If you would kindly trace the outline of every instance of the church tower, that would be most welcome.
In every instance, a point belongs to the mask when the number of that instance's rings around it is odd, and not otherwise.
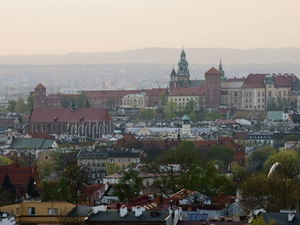
[[[178,62],[178,66],[177,75],[183,78],[183,79],[180,80],[186,79],[189,80],[190,75],[188,67],[188,61],[186,59],[186,54],[183,48],[180,56],[180,61]]]
[[[227,81],[227,77],[225,76],[225,72],[222,67],[222,63],[220,58],[219,70],[221,73],[222,74],[221,79],[222,82],[226,82]]]
[[[46,108],[46,90],[45,86],[43,86],[40,82],[34,89],[34,108]]]
[[[177,74],[174,69],[173,67],[171,74],[170,75],[169,88],[171,92],[174,88],[176,88],[189,87],[189,83],[190,75],[188,67],[188,62],[186,59],[186,54],[183,47],[180,55],[180,59],[178,63],[178,65]]]

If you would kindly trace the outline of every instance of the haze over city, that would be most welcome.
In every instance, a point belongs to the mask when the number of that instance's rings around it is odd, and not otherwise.
[[[297,25],[300,2],[296,0],[285,1],[275,0],[253,0],[249,1],[231,0],[189,0],[185,1],[173,0],[112,0],[108,1],[100,0],[73,1],[67,0],[46,0],[40,1],[2,0],[0,4],[0,21],[1,33],[0,56],[7,55],[56,54],[65,54],[75,52],[85,53],[90,52],[113,52],[153,47],[180,48],[184,45],[187,48],[215,48],[219,47],[241,49],[268,48],[300,47],[298,39],[300,32]]]

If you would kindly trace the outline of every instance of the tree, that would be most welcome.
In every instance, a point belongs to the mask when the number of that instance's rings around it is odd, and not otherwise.
[[[197,116],[195,112],[196,111],[192,111],[189,115],[190,118],[193,123],[196,123],[197,121]]]
[[[183,117],[185,114],[185,109],[184,105],[180,102],[178,104],[177,102],[176,111],[176,115],[180,117]]]
[[[209,113],[207,113],[204,118],[205,121],[214,121],[218,119],[223,119],[223,116],[220,114],[215,113],[211,112]]]
[[[191,114],[189,113],[194,112],[196,103],[193,99],[191,99],[186,103],[185,108],[186,114]]]
[[[76,95],[75,100],[75,101],[77,108],[85,108],[85,104],[87,99],[86,98],[85,94],[83,93]]]
[[[115,163],[111,163],[107,162],[105,166],[106,166],[106,175],[109,175],[117,173],[119,171],[121,171],[121,167]]]
[[[248,169],[253,172],[254,170],[263,172],[263,165],[268,158],[271,154],[275,154],[276,150],[274,149],[270,146],[267,146],[259,148],[252,153],[248,158]]]
[[[166,93],[164,92],[160,94],[159,97],[158,105],[163,106],[165,106],[168,100],[168,97]]]
[[[72,198],[71,193],[69,188],[67,179],[63,177],[61,177],[57,180],[43,181],[41,185],[41,189],[43,190],[43,197],[42,195],[43,201],[51,201],[55,200],[60,201],[66,201],[72,203],[74,203],[75,200]]]
[[[87,99],[85,103],[85,108],[90,108],[91,107],[90,103],[91,102]]]
[[[258,206],[260,206],[271,212],[279,212],[280,209],[295,208],[297,204],[298,198],[298,189],[297,184],[291,179],[283,175],[285,174],[274,172],[269,178],[265,173],[257,172],[250,175],[245,179],[241,182],[240,186],[242,193],[242,197],[240,201],[240,204],[245,211],[249,212],[254,209]]]
[[[27,105],[26,105],[24,100],[23,98],[19,98],[16,103],[16,105],[15,109],[17,113],[23,113],[27,111]]]
[[[76,163],[71,163],[73,164],[68,164],[63,171],[62,176],[63,177],[66,179],[68,188],[70,192],[70,194],[73,200],[76,202],[78,201],[77,196],[78,198],[78,192],[79,194],[82,190],[83,185],[88,183],[89,175],[88,169],[84,166],[80,166]]]
[[[12,164],[13,161],[11,159],[1,156],[0,157],[0,165],[8,165]]]
[[[143,108],[145,109],[140,109],[139,112],[139,117],[142,119],[151,119],[156,118],[156,111],[155,109],[147,108]]]
[[[226,166],[233,161],[233,152],[230,148],[221,146],[222,145],[217,145],[210,147],[208,150],[208,155],[209,159],[214,160],[220,160],[224,162],[225,166]]]
[[[26,104],[27,108],[27,111],[30,112],[32,108],[33,110],[34,106],[34,95],[30,94],[27,98],[27,106]]]
[[[289,135],[283,138],[283,140],[284,142],[293,141],[297,142],[300,141],[300,137],[297,135]]]
[[[142,188],[143,182],[143,178],[139,176],[140,172],[137,170],[132,167],[134,166],[130,166],[127,171],[123,170],[122,172],[123,176],[120,179],[119,183],[115,185],[115,189],[118,191],[113,194],[117,196],[118,196],[120,201],[123,202],[128,202],[133,198],[137,197],[139,194]]]
[[[40,196],[40,195],[37,189],[36,188],[35,181],[33,177],[31,175],[27,184],[27,189],[26,193],[28,194],[30,198],[35,198]]]
[[[224,176],[217,174],[217,171],[212,162],[208,161],[205,157],[201,158],[193,142],[188,141],[184,141],[175,149],[171,149],[157,157],[156,159],[145,166],[145,171],[149,172],[154,174],[154,186],[160,189],[163,194],[170,196],[183,188],[192,189],[201,193],[202,194],[209,196],[215,195],[225,190],[229,185],[230,181]]]
[[[250,223],[250,225],[276,225],[276,221],[273,219],[269,220],[268,223],[265,222],[262,215],[257,215]]]
[[[269,156],[267,160],[264,164],[263,167],[265,172],[268,173],[271,167],[274,163],[278,162],[282,164],[282,166],[281,170],[284,176],[290,177],[294,177],[299,174],[299,165],[300,159],[299,155],[296,151],[292,150],[288,150],[290,151],[285,151],[279,152],[275,154]]]
[[[168,119],[171,119],[175,117],[176,116],[175,112],[176,112],[177,107],[176,103],[172,100],[170,102],[169,100],[166,104],[166,106],[164,110],[165,117]]]
[[[8,103],[7,110],[10,112],[15,112],[17,103],[15,100],[9,100]]]
[[[233,176],[233,180],[236,180],[241,181],[247,177],[248,173],[245,167],[239,165],[235,162],[232,162],[231,164]]]
[[[51,173],[55,171],[54,167],[55,163],[52,159],[51,161],[47,162],[40,161],[36,164],[38,164],[39,172],[40,177],[43,179],[49,176],[50,176]]]
[[[115,109],[117,103],[117,99],[112,97],[113,98],[108,98],[106,101],[106,105],[109,110],[111,110]]]

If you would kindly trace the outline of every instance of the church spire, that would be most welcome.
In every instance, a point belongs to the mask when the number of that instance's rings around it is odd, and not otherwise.
[[[188,63],[186,59],[186,54],[184,48],[184,47],[183,45],[180,57],[180,61],[178,62],[178,66],[177,75],[180,76],[188,76],[188,77],[190,76],[188,67]]]
[[[221,75],[222,73],[221,80],[222,82],[226,82],[227,80],[226,75],[225,77],[225,72],[222,67],[222,62],[220,57],[219,71],[221,72]]]

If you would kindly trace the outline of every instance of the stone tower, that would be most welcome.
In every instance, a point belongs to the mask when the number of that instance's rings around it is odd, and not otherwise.
[[[34,89],[34,108],[46,108],[46,90],[45,86],[43,86],[40,82]]]

